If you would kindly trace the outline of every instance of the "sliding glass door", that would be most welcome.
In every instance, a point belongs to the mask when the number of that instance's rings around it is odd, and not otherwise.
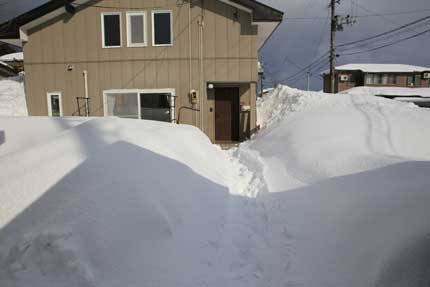
[[[169,122],[171,121],[171,94],[157,94],[141,93],[140,95],[141,115],[141,119]]]
[[[172,93],[141,92],[139,91],[104,92],[105,101],[105,116],[115,116],[123,118],[140,119],[168,122],[174,122],[174,97]]]

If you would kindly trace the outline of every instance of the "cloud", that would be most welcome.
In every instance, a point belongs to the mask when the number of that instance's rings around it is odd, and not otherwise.
[[[286,19],[284,21],[261,52],[261,58],[266,65],[270,77],[280,80],[294,74],[299,70],[297,66],[304,67],[329,49],[329,22],[323,19],[307,20],[293,20],[288,18],[307,17],[328,17],[328,6],[329,0],[259,0],[265,3],[284,11]],[[430,66],[430,54],[427,49],[430,45],[430,33],[423,36],[386,49],[362,55],[344,57],[338,58],[338,65],[352,62],[397,63],[411,64],[425,66]],[[389,30],[428,15],[428,11],[415,14],[359,18],[357,23],[351,27],[346,27],[344,31],[337,33],[337,43],[341,43],[360,39]],[[342,0],[338,8],[339,14],[374,14],[395,11],[409,11],[430,8],[428,0]],[[46,0],[20,0],[18,1],[7,1],[0,11],[0,21],[6,20],[46,2]],[[289,86],[304,88],[306,84],[306,74],[286,82]],[[322,89],[322,80],[314,73],[311,84],[312,89],[317,90]],[[295,64],[285,61],[286,57]],[[329,66],[324,66],[319,70],[324,70]],[[411,31],[410,36],[415,32]],[[350,5],[354,3],[359,5]]]
[[[328,17],[328,0],[303,0],[299,1],[271,0],[264,0],[264,2],[285,12],[285,20],[261,52],[261,58],[266,65],[266,69],[278,80],[286,78],[290,75],[294,75],[299,69],[291,63],[283,60],[287,57],[299,66],[304,67],[311,62],[318,56],[324,54],[329,48],[329,22],[323,19],[307,20],[293,20],[288,18],[307,17]],[[347,56],[338,58],[338,65],[352,62],[393,63],[399,63],[430,66],[430,56],[425,47],[430,47],[430,33],[420,37],[382,50],[355,56]],[[356,24],[351,27],[345,27],[345,31],[337,33],[337,44],[357,40],[389,30],[423,17],[428,16],[428,10],[421,13],[402,15],[382,16],[363,18],[358,18]],[[408,1],[396,0],[342,0],[338,10],[339,14],[367,15],[388,12],[409,11],[430,8],[429,0],[412,0]],[[304,88],[306,84],[306,75],[304,74],[286,82],[289,86]],[[322,80],[315,74],[311,82],[311,89],[318,90],[322,88]],[[413,30],[402,36],[404,37],[414,34]],[[320,69],[324,70],[328,68],[328,64]],[[351,5],[352,1],[358,5]]]

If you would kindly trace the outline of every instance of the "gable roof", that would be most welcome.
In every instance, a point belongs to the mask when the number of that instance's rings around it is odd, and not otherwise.
[[[430,71],[430,67],[425,67],[417,66],[402,64],[367,64],[348,64],[336,67],[335,70],[338,71],[361,71],[365,73],[406,73],[421,72]],[[330,71],[324,71],[323,74],[326,74]]]
[[[20,15],[4,23],[0,24],[0,39],[18,39],[20,36],[20,27],[44,16],[56,10],[67,6],[72,9],[82,1],[76,0],[52,0],[44,4]],[[224,3],[238,5],[252,10],[253,18],[253,22],[281,22],[283,17],[283,12],[261,3],[254,0],[217,0]]]

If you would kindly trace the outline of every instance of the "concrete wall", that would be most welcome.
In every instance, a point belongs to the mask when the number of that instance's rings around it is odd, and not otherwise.
[[[190,89],[198,90],[203,115],[193,112],[184,112],[181,116],[181,122],[198,126],[210,136],[213,123],[207,107],[210,103],[206,94],[206,84],[213,82],[235,83],[243,89],[244,83],[248,88],[243,99],[244,103],[253,107],[249,121],[250,130],[254,129],[256,124],[255,107],[255,84],[257,80],[257,27],[251,24],[252,15],[217,1],[195,2],[191,10],[191,48],[189,45],[188,4],[177,4],[176,0],[103,0],[90,2],[93,6],[79,8],[76,14],[71,17],[63,15],[29,31],[29,40],[24,46],[25,66],[29,113],[33,115],[48,115],[46,93],[60,90],[63,94],[63,114],[69,116],[77,113],[76,97],[84,96],[83,70],[88,70],[89,88],[92,115],[103,116],[103,90],[112,89],[137,89],[174,88],[177,96],[176,109],[185,106],[191,107],[188,95]],[[173,47],[153,47],[151,31],[151,11],[168,9],[173,11]],[[126,11],[146,10],[147,19],[148,47],[126,48]],[[122,48],[102,48],[101,12],[122,12]],[[198,21],[202,12],[204,16],[203,49],[203,65],[199,60],[199,30]],[[190,47],[192,52],[192,71],[190,88],[189,59],[189,51]],[[68,71],[67,66],[72,66],[74,70]]]

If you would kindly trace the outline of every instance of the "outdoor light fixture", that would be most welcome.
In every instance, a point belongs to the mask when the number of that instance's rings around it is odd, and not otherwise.
[[[214,85],[212,84],[208,84],[208,89],[213,89],[214,87]]]

